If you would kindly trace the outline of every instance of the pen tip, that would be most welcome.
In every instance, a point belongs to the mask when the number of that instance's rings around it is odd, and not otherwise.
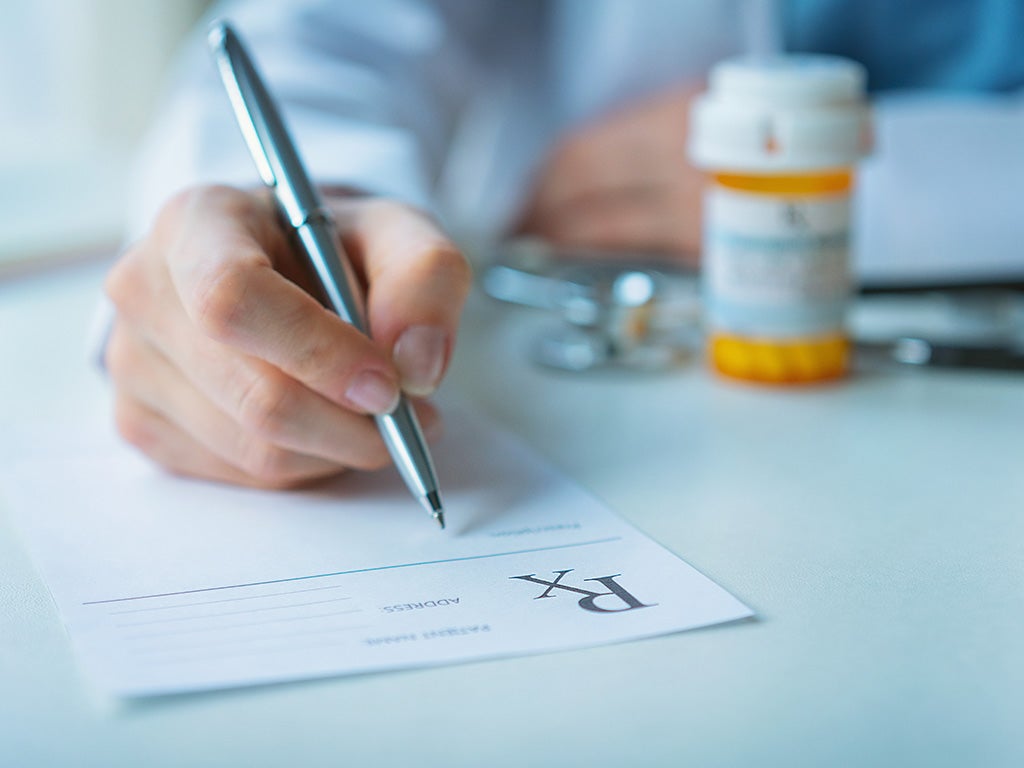
[[[445,524],[443,508],[438,491],[432,491],[426,494],[426,500],[429,506],[431,514],[440,525],[441,529],[445,529]]]

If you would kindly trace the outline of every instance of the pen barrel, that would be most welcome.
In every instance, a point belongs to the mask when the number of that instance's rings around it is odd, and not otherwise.
[[[390,414],[374,417],[388,450],[406,485],[412,493],[421,502],[430,495],[438,493],[438,485],[434,466],[417,418],[407,398],[403,395],[397,408]]]
[[[340,317],[366,336],[370,336],[365,305],[356,276],[343,251],[334,222],[305,170],[277,107],[241,41],[226,21],[213,24],[208,40],[241,131],[263,181],[271,188],[287,228],[293,232],[317,277],[326,305]],[[383,439],[407,486],[427,510],[444,528],[444,523],[433,465],[414,412],[403,396],[393,414],[375,417]]]
[[[356,289],[358,282],[348,259],[342,257],[340,239],[330,215],[323,211],[318,211],[308,217],[306,221],[294,230],[310,260],[311,265],[316,272],[330,308],[346,321],[363,333],[369,335],[364,301]]]
[[[295,230],[319,278],[331,308],[341,317],[368,336],[369,330],[362,299],[355,289],[357,283],[349,261],[341,256],[339,239],[329,214],[318,212]],[[374,417],[386,446],[409,490],[420,500],[438,491],[435,471],[420,425],[408,400],[403,395],[397,408],[390,414]]]

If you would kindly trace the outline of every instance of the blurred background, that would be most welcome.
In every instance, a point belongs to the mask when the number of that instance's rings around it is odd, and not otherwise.
[[[205,0],[0,0],[0,272],[19,270],[50,261],[111,252],[119,246],[123,224],[128,168],[159,95],[179,41],[210,3]]]

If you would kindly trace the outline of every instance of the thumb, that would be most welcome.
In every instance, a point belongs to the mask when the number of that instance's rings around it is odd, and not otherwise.
[[[431,395],[442,380],[454,347],[460,315],[471,284],[471,271],[465,257],[428,217],[410,207],[391,201],[373,199],[338,201],[334,207],[345,248],[367,282],[367,310],[369,325],[374,341],[391,355],[405,392],[420,397]]]

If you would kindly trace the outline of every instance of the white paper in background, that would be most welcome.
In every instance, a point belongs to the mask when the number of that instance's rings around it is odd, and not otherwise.
[[[1013,95],[965,95],[896,94],[879,98],[875,110],[876,149],[859,170],[855,211],[857,216],[855,270],[862,281],[871,285],[906,286],[1024,279],[1024,93]]]
[[[411,498],[394,471],[349,476],[314,490],[279,494],[170,478],[109,437],[97,445],[44,457],[45,450],[5,473],[2,484],[16,523],[52,593],[86,672],[103,690],[122,696],[142,696],[436,664],[589,646],[672,632],[751,616],[751,610],[677,557],[645,537],[508,436],[456,413],[435,452],[449,525],[443,533]]]

